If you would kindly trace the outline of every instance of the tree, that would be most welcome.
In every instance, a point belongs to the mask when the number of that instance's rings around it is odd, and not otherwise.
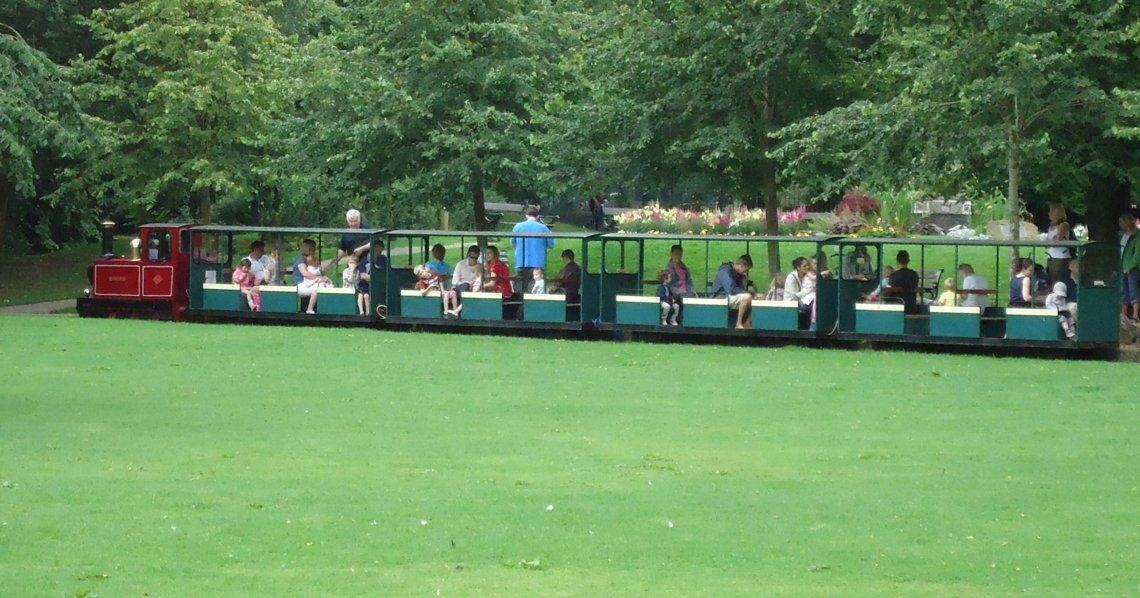
[[[1115,104],[1105,85],[1124,58],[1120,32],[1137,17],[1135,8],[1114,1],[988,0],[955,3],[931,2],[894,3],[883,0],[864,0],[856,4],[859,31],[876,41],[871,53],[875,76],[867,81],[868,100],[854,102],[788,127],[781,155],[799,172],[841,164],[844,172],[835,185],[887,183],[930,188],[954,188],[978,179],[988,188],[1004,177],[1011,221],[1019,221],[1026,187],[1043,197],[1064,198],[1080,210],[1093,173],[1111,177],[1124,177],[1118,154],[1100,144]]]
[[[752,206],[766,207],[768,233],[777,233],[777,194],[782,177],[771,155],[777,130],[805,116],[831,107],[848,82],[857,64],[852,61],[851,17],[834,3],[819,1],[770,0],[742,3],[647,2],[616,6],[597,13],[598,46],[584,57],[586,77],[593,82],[586,104],[566,106],[561,146],[585,148],[575,163],[590,165],[583,170],[608,176],[610,186],[633,181],[650,188],[673,187],[702,178],[710,180],[710,187]]]
[[[535,181],[537,116],[558,92],[560,76],[557,58],[561,50],[556,24],[558,11],[543,0],[469,0],[441,3],[419,0],[405,3],[365,2],[345,8],[347,26],[317,40],[305,48],[310,60],[298,78],[301,105],[289,127],[299,141],[290,147],[286,160],[295,166],[292,184],[306,186],[323,179],[360,205],[387,206],[380,223],[391,224],[429,206],[453,207],[471,215],[475,227],[482,227],[486,192],[512,196],[533,187]]]
[[[82,203],[76,202],[53,205],[39,200],[40,195],[50,190],[55,181],[43,181],[44,177],[54,177],[56,161],[72,157],[81,151],[82,126],[79,107],[66,80],[66,69],[55,64],[42,53],[28,46],[15,30],[0,23],[0,254],[4,253],[8,236],[10,217],[25,226],[24,233],[35,243],[49,249],[56,248],[55,229],[59,224],[83,226],[82,221],[89,212]],[[94,228],[93,222],[86,225],[89,231]]]
[[[79,62],[85,82],[80,94],[107,142],[81,173],[80,182],[93,194],[154,215],[176,216],[185,213],[209,223],[214,202],[220,198],[247,202],[266,160],[264,149],[279,88],[275,76],[289,47],[269,17],[240,0],[193,0],[173,3],[162,0],[137,0],[112,9],[96,10],[85,22],[106,45],[93,59]]]

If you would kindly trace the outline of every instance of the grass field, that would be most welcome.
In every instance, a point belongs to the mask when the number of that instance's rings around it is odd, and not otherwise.
[[[340,596],[650,596],[799,595],[865,596],[1128,595],[1140,588],[1140,480],[1135,365],[847,351],[595,343],[314,328],[252,327],[9,316],[0,320],[0,488],[0,578],[9,596],[335,595]]]

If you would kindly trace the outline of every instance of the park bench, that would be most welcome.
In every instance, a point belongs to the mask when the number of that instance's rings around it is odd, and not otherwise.
[[[485,210],[484,218],[488,225],[495,227],[499,224],[507,213],[516,214],[521,214],[524,209],[524,205],[512,203],[485,202],[484,206]]]
[[[928,295],[932,301],[937,298],[943,272],[943,268],[932,271],[924,271],[920,273],[920,279],[919,288],[921,295]]]

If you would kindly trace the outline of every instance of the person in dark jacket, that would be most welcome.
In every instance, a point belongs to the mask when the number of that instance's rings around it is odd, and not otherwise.
[[[727,297],[729,308],[737,310],[737,316],[736,329],[751,328],[751,307],[753,295],[747,288],[749,284],[747,276],[753,265],[750,255],[744,254],[734,262],[727,262],[721,265],[713,282],[712,291],[713,297]]]

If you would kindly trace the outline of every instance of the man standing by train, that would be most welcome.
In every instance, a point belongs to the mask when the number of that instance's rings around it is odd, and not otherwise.
[[[350,254],[355,254],[360,264],[366,263],[368,259],[368,253],[371,247],[370,235],[366,232],[347,232],[342,234],[338,248],[337,264],[341,262]],[[346,219],[348,228],[357,231],[367,227],[362,224],[361,213],[355,209],[351,209],[346,212]]]
[[[516,289],[526,289],[533,280],[533,269],[546,267],[546,251],[554,246],[554,239],[550,237],[512,237],[510,243],[515,249],[515,263],[517,274],[522,284]],[[512,233],[550,233],[550,229],[538,219],[540,210],[534,206],[527,206],[526,211],[526,219],[516,224],[512,229]]]

